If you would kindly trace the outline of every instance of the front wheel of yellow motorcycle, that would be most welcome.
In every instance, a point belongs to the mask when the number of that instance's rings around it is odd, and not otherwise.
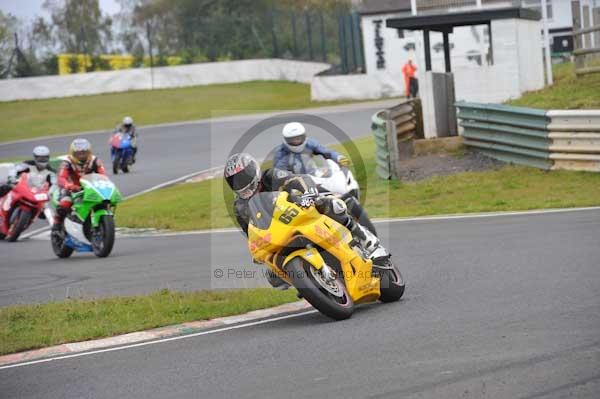
[[[289,262],[286,266],[286,271],[294,286],[299,292],[302,297],[321,313],[335,320],[342,320],[351,317],[354,310],[354,302],[348,293],[342,278],[329,269],[318,270],[300,257],[296,257]]]
[[[373,272],[380,276],[380,290],[381,294],[379,300],[383,302],[394,302],[400,300],[404,293],[405,289],[405,281],[399,269],[388,258],[381,266],[374,265]]]

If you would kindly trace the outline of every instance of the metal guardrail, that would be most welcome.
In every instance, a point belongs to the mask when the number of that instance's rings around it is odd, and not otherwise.
[[[552,142],[550,148],[551,152],[550,157],[554,162],[554,169],[600,171],[600,110],[552,110],[547,112],[550,122],[548,126],[549,136]]]
[[[462,121],[458,124],[463,128],[464,144],[478,149],[488,156],[508,162],[515,163],[546,169],[552,168],[552,162],[549,158],[549,151],[550,141],[546,129],[548,121],[544,110],[539,110],[501,105],[458,102],[456,105],[458,109],[458,118]]]
[[[398,178],[400,165],[399,164],[401,160],[412,156],[414,152],[413,139],[423,135],[421,106],[419,98],[411,100],[407,100],[395,106],[377,113],[372,116],[372,128],[376,144],[376,152],[377,174],[384,179]]]
[[[386,111],[379,111],[372,116],[372,131],[375,137],[376,155],[376,171],[379,177],[383,179],[391,179],[390,157],[390,153],[387,141],[387,130],[386,121],[383,114]]]
[[[600,171],[600,110],[582,110],[568,111],[556,110],[550,111],[502,105],[457,102],[459,124],[463,129],[464,144],[474,148],[489,156],[506,162],[531,166],[543,169],[558,169]]]

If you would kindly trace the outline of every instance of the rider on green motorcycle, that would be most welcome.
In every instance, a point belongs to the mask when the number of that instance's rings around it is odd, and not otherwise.
[[[52,232],[61,231],[64,220],[70,211],[72,204],[71,194],[81,190],[80,179],[83,175],[94,173],[105,175],[105,169],[100,159],[93,155],[91,145],[87,139],[79,138],[73,141],[70,146],[68,157],[62,164],[59,170],[58,177],[58,185],[60,190],[60,198],[59,203],[52,228]]]

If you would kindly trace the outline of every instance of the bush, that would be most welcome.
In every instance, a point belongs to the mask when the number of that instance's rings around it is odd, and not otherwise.
[[[109,61],[105,59],[98,55],[96,55],[92,57],[91,62],[91,68],[89,68],[93,71],[108,71],[112,70],[112,67]]]
[[[45,74],[50,75],[57,75],[59,70],[58,56],[54,55],[49,55],[43,59],[42,62]]]
[[[68,63],[69,73],[73,74],[79,72],[80,64],[79,59],[77,55],[73,55],[73,56],[69,58]]]

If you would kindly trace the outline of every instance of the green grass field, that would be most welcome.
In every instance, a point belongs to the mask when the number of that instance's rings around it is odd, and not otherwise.
[[[137,124],[144,125],[192,120],[222,116],[305,108],[337,104],[341,102],[311,102],[310,97],[310,86],[305,84],[277,81],[257,81],[245,83],[199,86],[184,88],[141,91],[41,100],[0,102],[0,142],[83,131],[111,129],[126,115],[131,115]]]
[[[69,300],[64,302],[35,305],[21,305],[0,308],[0,355],[70,342],[75,342],[105,337],[185,322],[235,315],[297,301],[296,290],[279,291],[272,289],[247,289],[227,291],[205,291],[186,293],[164,290],[145,296],[121,297],[93,300]]]
[[[554,85],[541,90],[525,93],[521,98],[508,102],[512,105],[545,109],[600,109],[600,73],[585,75],[580,77],[576,77],[574,71],[574,64],[570,63],[559,64],[554,66]]]
[[[371,217],[401,217],[495,211],[507,211],[600,205],[600,173],[557,171],[548,172],[529,167],[509,166],[493,171],[462,173],[450,176],[436,177],[414,183],[381,180],[375,175],[374,143],[371,137],[356,141],[364,160],[367,173],[366,180],[366,208]],[[235,226],[226,209],[232,203],[223,196],[223,179],[215,179],[208,181],[178,185],[143,195],[124,202],[117,211],[117,225],[131,227],[149,227],[182,231]]]

